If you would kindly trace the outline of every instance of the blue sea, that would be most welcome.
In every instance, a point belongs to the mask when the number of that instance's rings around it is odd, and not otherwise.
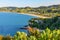
[[[28,21],[32,18],[36,18],[33,16],[25,15],[16,13],[8,12],[0,12],[0,35],[5,35],[3,36],[9,35],[14,36],[14,35],[17,31],[26,32],[27,34],[27,30],[20,29],[20,28],[26,26],[24,25],[28,25]]]

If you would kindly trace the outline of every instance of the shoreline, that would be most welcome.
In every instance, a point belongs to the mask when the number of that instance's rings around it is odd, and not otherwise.
[[[52,17],[47,17],[39,15],[34,14],[22,13],[17,13],[20,14],[26,15],[33,16],[40,18],[50,18]]]
[[[34,16],[40,18],[50,18],[52,17],[48,17],[40,15],[32,14],[26,13],[22,13],[14,12],[10,12],[10,13],[20,14],[25,15]],[[2,12],[1,10],[0,12]],[[5,12],[4,10],[3,12]],[[8,12],[8,13],[9,13],[9,12]]]

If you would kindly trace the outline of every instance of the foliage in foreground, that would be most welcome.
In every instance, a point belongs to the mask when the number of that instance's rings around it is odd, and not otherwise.
[[[21,32],[18,31],[13,37],[9,36],[3,37],[5,36],[0,36],[0,40],[60,40],[60,30],[55,30],[51,31],[51,30],[47,28],[48,29],[44,30],[41,32],[38,30],[34,30],[36,31],[32,33],[32,32],[28,34],[30,35],[25,34],[27,33]]]

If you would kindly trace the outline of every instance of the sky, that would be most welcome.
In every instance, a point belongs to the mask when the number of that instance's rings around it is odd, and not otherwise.
[[[0,0],[0,7],[10,7],[8,6],[13,7],[24,7],[28,6],[33,7],[45,6],[54,5],[60,4],[60,0]]]

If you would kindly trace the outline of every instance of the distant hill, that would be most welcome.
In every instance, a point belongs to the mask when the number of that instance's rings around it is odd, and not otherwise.
[[[60,3],[59,5],[54,5],[46,6],[34,7],[37,8],[48,8],[55,7],[57,7],[55,8],[60,7]],[[3,8],[13,8],[11,9],[21,8],[19,7],[0,7]],[[20,7],[23,8],[34,8],[32,7],[28,7],[30,6],[26,7]]]
[[[48,6],[48,8],[54,7],[58,8],[56,7],[60,7],[60,5],[50,5],[52,6]]]
[[[39,14],[51,16],[51,14],[55,14],[56,15],[60,14],[60,3],[59,5],[55,5],[47,6],[43,6],[32,8],[34,7],[2,7],[1,6],[0,11],[4,11],[13,12],[26,13],[30,13]]]
[[[60,7],[60,3],[59,5],[55,5],[45,6],[41,6],[37,8],[49,8],[53,7],[56,8]]]

